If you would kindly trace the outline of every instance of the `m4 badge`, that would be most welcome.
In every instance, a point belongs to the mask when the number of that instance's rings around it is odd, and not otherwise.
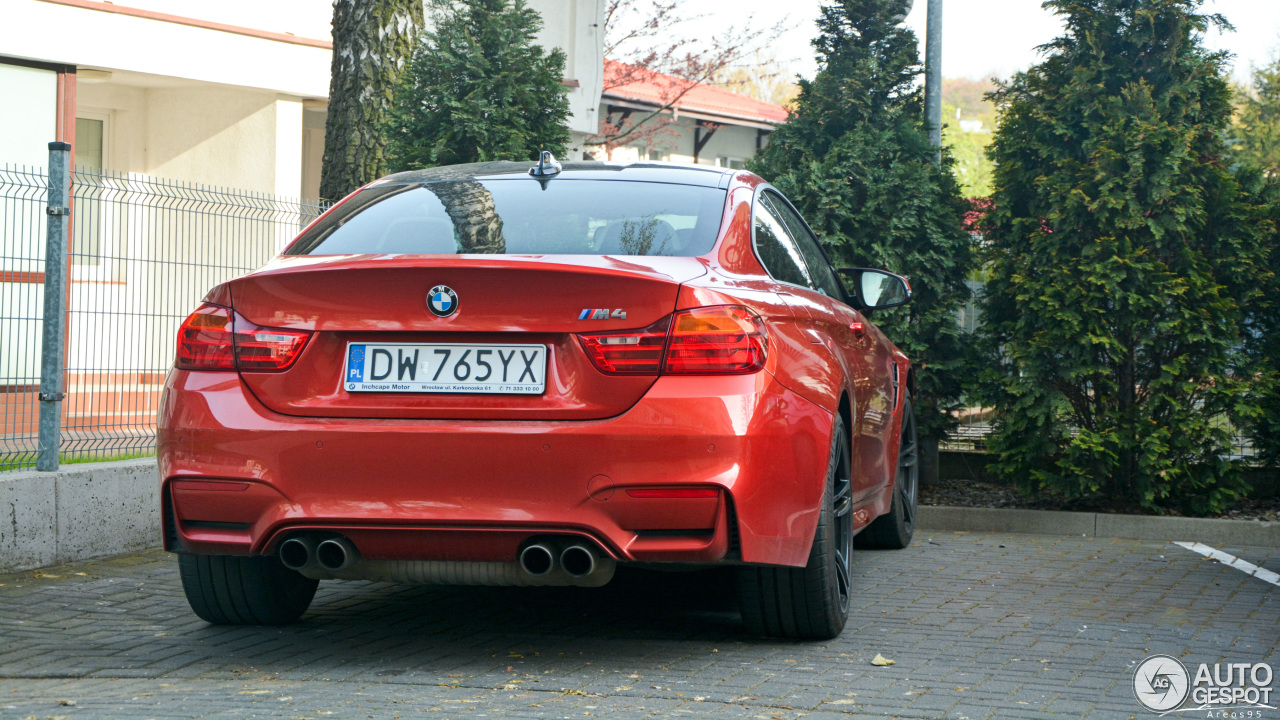
[[[621,309],[583,309],[579,316],[579,320],[598,320],[619,319],[627,319],[627,313]]]

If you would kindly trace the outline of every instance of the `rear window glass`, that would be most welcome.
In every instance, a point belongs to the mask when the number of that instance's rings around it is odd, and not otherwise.
[[[718,232],[726,195],[725,189],[685,185],[628,181],[555,179],[542,183],[532,178],[450,181],[407,186],[372,187],[347,201],[295,242],[286,253],[292,255],[383,254],[576,254],[698,256],[710,251]]]

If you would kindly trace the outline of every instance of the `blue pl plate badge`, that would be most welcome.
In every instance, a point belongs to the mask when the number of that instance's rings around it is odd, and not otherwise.
[[[363,375],[365,359],[365,345],[350,345],[349,350],[347,382],[352,383],[363,383],[364,379]]]

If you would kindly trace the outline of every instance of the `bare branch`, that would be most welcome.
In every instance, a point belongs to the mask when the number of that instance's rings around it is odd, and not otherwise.
[[[704,16],[683,13],[683,0],[607,0],[604,29],[606,58],[617,62],[609,64],[603,87],[605,92],[630,85],[644,83],[657,88],[661,99],[656,109],[647,111],[637,120],[615,124],[602,117],[599,134],[587,142],[611,150],[623,142],[634,143],[667,130],[675,119],[662,117],[672,114],[689,92],[701,84],[711,84],[730,67],[761,47],[769,44],[788,28],[786,24],[755,30],[741,30],[731,27],[710,40],[695,39],[681,30]],[[744,26],[751,27],[753,17],[747,16]]]

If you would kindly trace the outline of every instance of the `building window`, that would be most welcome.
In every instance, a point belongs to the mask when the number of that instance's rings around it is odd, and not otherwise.
[[[73,232],[70,257],[73,268],[73,279],[83,281],[121,281],[114,273],[124,266],[111,263],[123,246],[123,222],[126,215],[118,208],[126,196],[122,181],[109,173],[111,117],[109,112],[82,111],[76,119],[73,164]]]
[[[99,119],[78,117],[76,121],[74,160],[76,166],[101,170],[103,166],[103,158],[104,131],[105,119]]]
[[[746,162],[744,158],[724,157],[718,157],[716,160],[716,166],[719,167],[734,169],[745,169]]]

